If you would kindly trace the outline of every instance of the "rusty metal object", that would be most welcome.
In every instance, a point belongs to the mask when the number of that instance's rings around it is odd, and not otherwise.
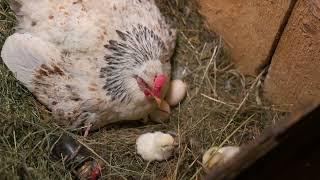
[[[103,165],[104,164],[103,161],[99,160],[96,160],[92,161],[86,161],[80,168],[79,167],[75,173],[78,179],[79,178],[81,180],[89,180],[87,179],[93,180],[97,179],[100,176],[101,168]]]
[[[268,180],[270,179],[275,180],[292,179],[290,180],[315,179],[320,179],[319,167],[320,167],[320,113],[320,107],[319,103],[314,103],[303,106],[292,114],[287,120],[282,122],[266,131],[260,138],[251,144],[244,146],[241,153],[237,157],[225,164],[218,165],[218,167],[212,170],[211,174],[205,179],[224,180],[234,179],[247,180]]]
[[[54,146],[51,153],[52,157],[56,160],[60,160],[62,159],[66,165],[73,173],[76,177],[77,179],[82,180],[95,180],[100,176],[101,170],[101,169],[104,165],[103,161],[95,159],[89,151],[74,139],[70,136],[66,135],[62,135],[62,136],[58,138],[58,137],[54,138]]]

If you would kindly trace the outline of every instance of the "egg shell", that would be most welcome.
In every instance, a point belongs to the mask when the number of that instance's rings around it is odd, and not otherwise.
[[[170,85],[166,98],[167,101],[170,106],[175,106],[177,105],[185,98],[187,90],[187,85],[181,80],[172,80],[170,83]]]
[[[205,167],[209,169],[214,167],[216,164],[221,162],[224,163],[230,160],[231,159],[240,152],[240,148],[236,146],[228,146],[220,148],[215,146],[206,151],[203,156],[202,161]]]

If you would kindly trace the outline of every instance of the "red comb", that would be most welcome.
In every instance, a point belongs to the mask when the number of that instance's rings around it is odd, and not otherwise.
[[[167,79],[165,75],[157,75],[154,80],[154,86],[153,91],[154,89],[154,94],[158,97],[162,96],[161,95],[161,89],[165,83]]]

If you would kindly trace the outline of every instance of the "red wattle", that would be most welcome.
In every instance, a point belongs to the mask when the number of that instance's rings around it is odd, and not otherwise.
[[[167,79],[168,78],[164,75],[157,75],[154,80],[154,89],[153,87],[154,94],[155,96],[160,97],[161,95],[161,90],[165,83]]]

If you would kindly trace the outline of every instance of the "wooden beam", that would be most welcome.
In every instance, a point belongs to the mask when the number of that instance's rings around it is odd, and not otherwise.
[[[320,168],[320,133],[319,129],[320,125],[320,103],[312,103],[306,105],[292,113],[290,117],[276,126],[269,129],[261,137],[251,144],[244,146],[239,155],[227,164],[223,164],[212,170],[211,174],[206,179],[223,180],[235,179],[244,180],[281,180],[288,179],[293,180],[316,179],[320,179],[319,166]]]

